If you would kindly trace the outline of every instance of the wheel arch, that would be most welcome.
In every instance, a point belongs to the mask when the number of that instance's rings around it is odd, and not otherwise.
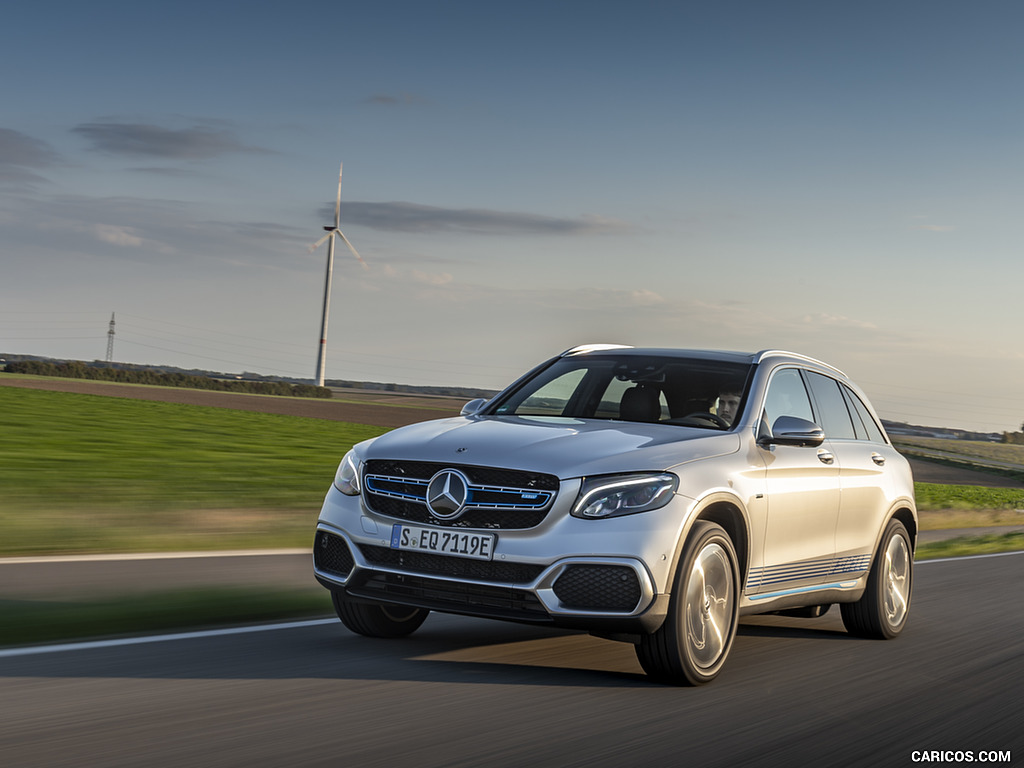
[[[911,540],[911,552],[916,551],[916,547],[918,535],[918,526],[917,519],[912,510],[906,506],[900,506],[890,517],[890,519],[897,519],[904,525]]]
[[[737,498],[727,493],[716,493],[704,498],[691,518],[684,535],[678,543],[676,551],[676,561],[673,566],[673,574],[678,566],[678,562],[686,542],[695,523],[699,521],[712,522],[722,527],[731,539],[737,556],[741,591],[745,588],[750,556],[750,527],[741,504]]]

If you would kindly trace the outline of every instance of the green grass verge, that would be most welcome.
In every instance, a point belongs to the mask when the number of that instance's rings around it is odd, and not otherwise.
[[[978,536],[965,536],[943,541],[919,545],[916,550],[915,559],[919,560],[987,554],[994,554],[1024,550],[1024,533],[1013,532],[1004,534],[994,534]]]
[[[995,510],[1002,509],[1024,509],[1024,489],[1002,488],[924,483],[915,483],[915,494],[918,510],[955,509]]]
[[[299,417],[178,404],[14,388],[0,387],[3,434],[0,450],[0,555],[307,546],[321,502],[341,457],[353,444],[388,431],[384,428]]]
[[[162,592],[75,602],[61,602],[26,600],[0,600],[0,612],[5,618],[0,624],[0,646],[26,645],[105,637],[145,634],[239,625],[269,621],[334,615],[328,591],[242,588],[205,588]]]
[[[995,461],[1021,465],[1021,470],[1024,470],[1024,445],[950,439],[907,436],[900,436],[894,437],[894,443],[898,448],[907,447],[912,448],[916,447],[931,450],[945,451],[958,456],[972,457],[985,461]]]

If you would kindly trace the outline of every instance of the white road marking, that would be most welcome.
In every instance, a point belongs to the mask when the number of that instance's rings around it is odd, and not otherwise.
[[[1019,555],[1024,554],[1024,550],[1006,552],[982,554],[970,556],[966,556],[920,560],[915,560],[915,565],[922,565],[930,563],[939,563],[954,562],[970,560]]]
[[[338,623],[336,618],[310,620],[247,626],[232,628],[177,633],[49,645],[0,649],[0,659],[6,658],[64,652],[99,649],[192,639],[198,639],[281,630],[305,628]],[[961,562],[970,560],[1019,555],[1023,555],[1024,551],[1009,552],[915,561],[916,566],[935,563]]]
[[[292,549],[267,549],[212,551],[108,554],[52,556],[36,556],[0,558],[0,565],[11,565],[45,563],[104,562],[113,561],[158,560],[212,558],[290,555],[313,555],[310,548],[294,548]]]
[[[305,628],[338,623],[338,619],[330,618],[219,629],[93,641],[4,649],[0,649],[0,658],[4,658],[61,652],[100,649],[163,642],[264,632],[278,630]]]

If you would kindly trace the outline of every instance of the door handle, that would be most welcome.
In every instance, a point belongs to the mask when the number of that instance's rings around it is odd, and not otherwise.
[[[818,449],[817,456],[818,460],[825,464],[830,465],[834,462],[834,455],[830,452],[823,449]]]
[[[884,456],[876,452],[872,452],[871,458],[874,463],[879,466],[885,466],[886,460]]]

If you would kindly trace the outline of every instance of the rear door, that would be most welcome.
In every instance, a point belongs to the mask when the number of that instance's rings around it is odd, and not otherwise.
[[[833,568],[833,578],[840,581],[857,577],[868,570],[874,547],[882,525],[890,510],[890,502],[896,495],[892,473],[903,460],[887,441],[868,409],[856,394],[844,384],[825,375],[809,372],[807,377],[824,428],[832,443],[840,469],[841,504],[836,533],[836,561]]]

